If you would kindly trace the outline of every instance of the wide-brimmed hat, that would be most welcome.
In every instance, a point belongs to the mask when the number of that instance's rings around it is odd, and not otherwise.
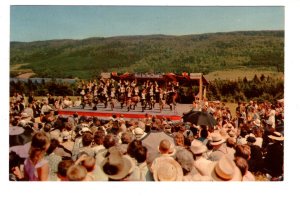
[[[153,170],[153,177],[155,181],[182,181],[183,179],[183,171],[179,163],[172,158],[168,157],[160,157],[162,158],[158,159]]]
[[[233,160],[227,157],[228,156],[223,156],[220,160],[216,162],[212,169],[211,173],[211,177],[216,181],[241,181],[242,179],[242,175],[240,170],[236,165]]]
[[[88,132],[92,133],[92,131],[87,127],[82,127],[82,128],[79,132],[80,135],[83,135],[83,133]]]
[[[131,158],[126,155],[123,155],[117,147],[112,147],[108,150],[109,156],[104,159],[100,165],[101,168],[106,175],[111,179],[116,180],[120,180],[132,173],[134,166],[134,164]]]
[[[279,141],[283,141],[284,140],[284,136],[279,132],[275,132],[277,131],[273,132],[273,134],[272,135],[268,135],[269,138],[275,140]]]
[[[236,132],[235,130],[230,130],[228,133],[229,137],[236,138],[237,137]]]
[[[191,143],[190,150],[191,150],[193,154],[198,155],[196,154],[201,154],[207,152],[208,149],[207,149],[206,145],[205,145],[201,142],[195,139],[195,141],[194,139]]]
[[[28,113],[24,112],[22,112],[21,115],[21,119],[26,119],[31,118]]]
[[[261,123],[262,122],[258,119],[257,118],[254,122],[253,120],[253,124],[259,127],[260,127]]]
[[[146,136],[147,133],[143,131],[144,130],[139,127],[138,127],[133,130],[133,134],[134,134],[136,139],[139,140],[143,138],[145,136]]]
[[[210,144],[213,145],[218,145],[224,143],[225,141],[224,136],[223,138],[219,132],[214,132],[212,135],[212,140]]]

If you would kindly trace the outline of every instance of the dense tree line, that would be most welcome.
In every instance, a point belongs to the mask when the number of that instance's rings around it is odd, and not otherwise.
[[[76,86],[75,82],[73,84],[56,81],[54,78],[53,80],[46,82],[43,78],[41,82],[34,81],[34,82],[29,79],[27,80],[29,81],[10,81],[10,96],[17,92],[18,93],[25,94],[25,96],[28,96],[32,91],[35,97],[36,96],[45,96],[49,93],[55,96],[73,96],[77,95]]]
[[[259,78],[256,74],[251,81],[246,79],[248,78],[239,79],[235,81],[217,79],[213,81],[208,85],[207,94],[209,100],[220,100],[226,102],[231,102],[246,101],[251,99],[253,100],[262,101],[267,100],[272,102],[272,101],[280,99],[284,97],[284,80],[280,78],[265,77],[263,74]]]

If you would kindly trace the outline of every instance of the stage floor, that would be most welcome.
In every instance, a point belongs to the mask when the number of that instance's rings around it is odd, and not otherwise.
[[[171,120],[180,121],[183,114],[184,113],[190,111],[192,108],[192,104],[177,104],[175,109],[174,110],[170,110],[169,106],[167,106],[160,112],[158,105],[159,104],[156,104],[154,109],[151,110],[147,109],[142,112],[142,108],[140,104],[139,103],[135,109],[136,110],[131,110],[129,112],[125,106],[122,110],[121,107],[118,103],[112,111],[109,105],[106,109],[103,104],[97,106],[97,110],[93,110],[91,106],[86,106],[83,110],[81,107],[77,107],[67,108],[59,111],[59,115],[66,116],[72,115],[76,113],[80,116],[90,116],[94,117],[94,116],[105,119],[111,118],[114,113],[118,118],[121,114],[124,115],[125,120],[126,119],[137,118],[145,118],[146,113],[147,114],[159,118],[165,117],[166,118],[170,118]]]

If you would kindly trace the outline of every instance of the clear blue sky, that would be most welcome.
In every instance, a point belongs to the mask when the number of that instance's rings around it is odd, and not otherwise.
[[[10,11],[10,41],[31,41],[57,39],[82,39],[90,37],[105,37],[125,35],[142,35],[155,34],[178,35],[194,34],[248,30],[284,30],[284,7],[216,7],[194,6],[190,7],[154,6],[70,6],[11,6]]]

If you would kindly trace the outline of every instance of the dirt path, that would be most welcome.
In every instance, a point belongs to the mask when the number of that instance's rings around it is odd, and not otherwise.
[[[29,78],[34,75],[36,74],[32,72],[29,73],[25,73],[17,76],[16,78]]]

